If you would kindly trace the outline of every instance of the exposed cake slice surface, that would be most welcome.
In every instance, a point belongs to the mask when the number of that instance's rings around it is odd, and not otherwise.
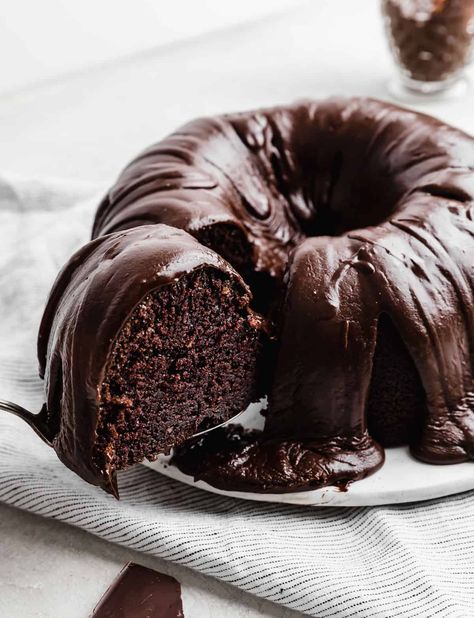
[[[67,265],[56,281],[43,320],[39,342],[39,354],[49,393],[47,404],[50,424],[58,428],[53,444],[62,461],[89,481],[117,494],[115,474],[117,470],[162,453],[199,431],[227,420],[259,398],[258,372],[264,328],[263,319],[249,308],[251,296],[245,283],[229,264],[185,232],[156,224],[105,236],[86,245]]]

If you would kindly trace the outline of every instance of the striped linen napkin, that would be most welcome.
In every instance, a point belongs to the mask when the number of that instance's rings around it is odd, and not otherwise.
[[[38,514],[73,524],[111,541],[177,562],[235,585],[254,594],[316,617],[420,617],[465,618],[474,616],[474,492],[419,504],[365,508],[310,508],[247,502],[218,496],[185,486],[140,465],[120,476],[121,502],[82,481],[60,463],[52,450],[45,446],[21,420],[0,414],[0,500]],[[2,176],[0,186],[0,395],[35,411],[43,404],[43,386],[37,375],[35,346],[36,332],[45,300],[57,271],[73,251],[87,240],[102,187],[54,181],[34,181]]]

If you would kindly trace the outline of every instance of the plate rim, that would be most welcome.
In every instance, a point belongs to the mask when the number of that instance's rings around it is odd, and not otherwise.
[[[185,474],[169,462],[171,456],[160,455],[155,462],[144,461],[147,467],[169,478],[187,485],[216,495],[258,502],[309,506],[313,507],[332,506],[349,507],[395,505],[432,500],[460,493],[474,489],[474,462],[470,461],[454,464],[428,464],[417,459],[411,454],[408,446],[384,448],[386,461],[375,473],[349,484],[346,490],[333,486],[304,491],[284,493],[266,493],[230,491],[219,489],[201,480],[195,481],[192,476]],[[260,402],[252,404],[239,415],[239,423],[247,428],[262,429],[265,421],[262,411],[267,405],[264,397]],[[230,418],[229,425],[234,420]]]
[[[217,495],[258,502],[316,507],[337,506],[344,507],[392,505],[431,500],[457,494],[474,489],[474,471],[473,462],[445,465],[432,465],[417,460],[410,455],[407,447],[385,448],[389,465],[385,464],[374,474],[350,484],[346,491],[334,486],[329,486],[308,491],[284,493],[265,493],[229,491],[216,488],[201,480],[196,481],[190,476],[183,473],[169,462],[170,457],[161,456],[154,462],[145,461],[144,465],[156,472],[183,484]],[[402,489],[388,485],[389,489],[381,491],[373,490],[373,486],[382,486],[390,480],[390,474],[403,467],[396,460],[400,458],[404,460],[405,470],[416,470],[422,473],[428,467],[432,469],[431,478],[439,474],[439,482],[422,484],[416,483],[409,483]]]

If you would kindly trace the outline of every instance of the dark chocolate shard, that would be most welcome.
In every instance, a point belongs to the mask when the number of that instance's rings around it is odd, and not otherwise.
[[[181,596],[181,587],[178,581],[172,577],[134,563],[128,563],[123,569],[96,606],[91,618],[184,618]]]

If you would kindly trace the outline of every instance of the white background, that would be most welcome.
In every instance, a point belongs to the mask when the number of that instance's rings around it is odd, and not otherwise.
[[[89,0],[3,0],[0,4],[0,59],[1,72],[0,93],[4,92],[59,75],[93,66],[143,50],[150,50],[188,38],[211,32],[217,29],[251,21],[294,5],[298,0]]]
[[[193,36],[103,63],[99,61],[66,76],[34,81],[30,74],[30,85],[0,94],[0,169],[27,175],[56,176],[110,183],[128,160],[144,147],[195,116],[282,103],[305,97],[322,97],[336,94],[363,95],[387,98],[386,84],[393,71],[393,64],[386,45],[378,0],[292,0],[290,9],[281,0],[277,3],[279,11],[265,17],[238,19],[236,25],[217,28],[210,33]],[[427,102],[419,108],[469,130],[474,131],[474,100],[472,89],[467,97],[447,104]],[[160,32],[177,28],[175,6],[187,6],[186,23],[203,22],[201,6],[238,4],[228,0],[200,2],[196,0],[178,0],[174,2],[160,2]],[[50,29],[38,28],[35,41],[42,35],[46,47],[38,46],[37,55],[46,54],[47,41],[56,37],[62,21],[49,14]],[[6,64],[9,72],[19,65],[18,44],[0,54],[0,63]],[[58,57],[77,54],[77,36],[70,35],[71,44],[58,49]],[[6,0],[8,6],[20,5],[26,0]],[[123,32],[119,29],[114,42],[122,44]],[[82,37],[82,48],[88,48],[90,38]],[[115,13],[109,16],[109,28],[113,28]],[[243,4],[251,13],[252,3],[246,0]],[[30,4],[45,6],[52,0]],[[40,23],[49,21],[45,11]],[[64,0],[64,5],[81,3]]]

